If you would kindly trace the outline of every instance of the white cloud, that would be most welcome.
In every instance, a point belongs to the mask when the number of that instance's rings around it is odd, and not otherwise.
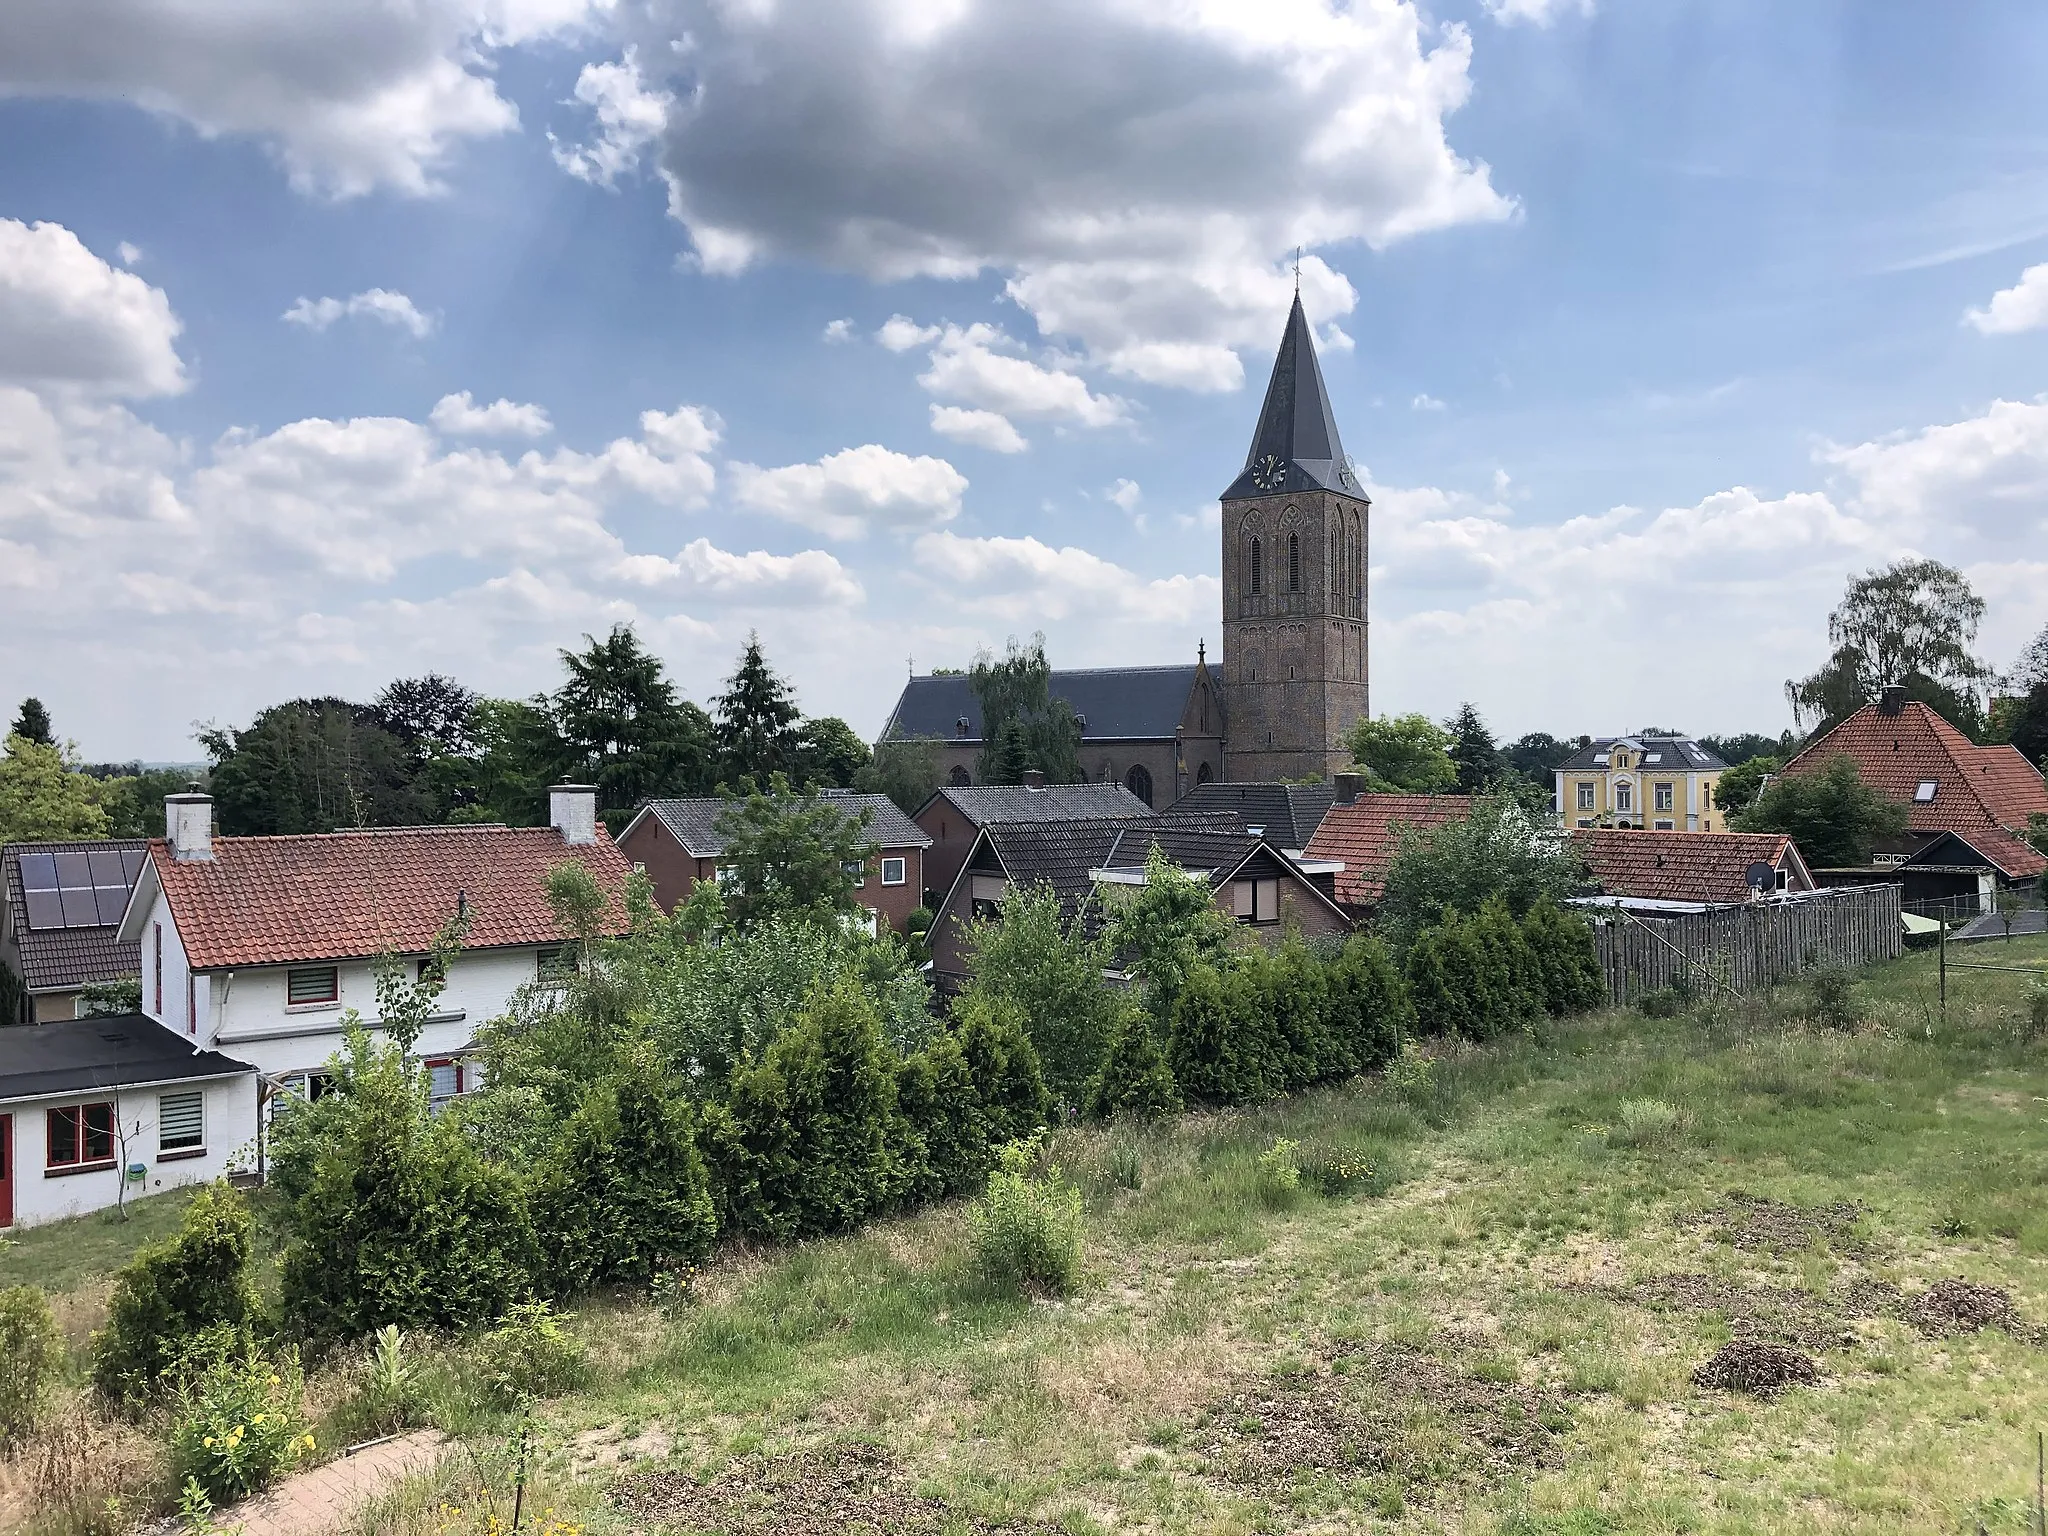
[[[854,340],[854,322],[849,316],[828,321],[821,334],[821,339],[828,344],[842,344]]]
[[[942,332],[938,326],[921,326],[904,315],[894,314],[877,330],[875,340],[887,350],[900,353],[936,340]]]
[[[315,332],[323,332],[342,318],[374,320],[407,331],[416,338],[423,338],[435,328],[435,318],[420,311],[405,294],[374,287],[344,300],[330,297],[313,300],[301,296],[279,318]]]
[[[935,402],[930,407],[930,422],[934,431],[961,443],[1000,453],[1011,454],[1025,451],[1029,445],[1008,418],[997,412],[944,405]]]
[[[2015,333],[2048,327],[2048,262],[2026,268],[2017,284],[1994,294],[1987,308],[1967,310],[1963,320],[1985,335]]]
[[[112,268],[62,225],[0,219],[0,382],[35,386],[70,385],[130,396],[171,394],[185,389],[187,381],[174,343],[182,327],[165,294],[135,275]]]
[[[918,566],[945,585],[951,601],[1013,625],[1084,618],[1092,622],[1179,626],[1192,636],[1213,624],[1221,599],[1221,582],[1206,574],[1147,579],[1077,546],[1053,547],[1031,537],[965,538],[944,529],[921,536],[913,549]]]
[[[644,150],[660,136],[674,98],[666,92],[649,89],[641,76],[634,47],[628,46],[617,63],[589,63],[582,68],[575,89],[575,99],[594,110],[598,133],[589,143],[567,146],[553,144],[553,155],[559,167],[580,179],[610,189],[620,176],[636,168]]]
[[[872,529],[915,529],[936,527],[957,517],[968,482],[947,460],[926,456],[911,457],[871,443],[828,455],[818,461],[767,469],[740,462],[729,466],[733,498],[742,507],[792,522],[837,539],[861,539]]]
[[[534,404],[516,403],[502,397],[486,406],[477,406],[468,391],[443,396],[433,408],[429,418],[433,426],[444,434],[454,435],[542,437],[553,429],[546,409]]]
[[[141,248],[127,241],[120,241],[116,248],[119,259],[124,266],[133,267],[141,262],[144,254]]]
[[[966,328],[947,325],[929,356],[929,366],[918,382],[932,394],[965,401],[970,406],[1012,417],[1064,420],[1087,427],[1105,427],[1128,419],[1128,405],[1118,397],[1095,394],[1066,359],[1054,358],[1055,366],[1044,366],[1016,353],[1021,349],[998,327],[978,322]]]
[[[1527,22],[1539,27],[1547,27],[1566,12],[1588,17],[1594,13],[1594,0],[1484,0],[1485,9],[1497,21],[1508,24]]]
[[[705,270],[730,272],[769,255],[806,260],[886,281],[995,272],[1045,335],[1073,338],[1091,361],[1130,377],[1197,388],[1236,388],[1243,378],[1236,348],[1270,348],[1292,292],[1289,253],[1360,240],[1379,246],[1438,228],[1510,217],[1514,205],[1448,144],[1444,122],[1469,96],[1471,41],[1464,27],[1429,23],[1409,0],[1156,4],[1053,0],[1028,6],[976,0],[922,8],[896,0],[668,0],[645,30],[644,59],[678,38],[688,39],[661,153],[673,215],[685,225]],[[1318,322],[1352,309],[1352,285],[1312,255],[1302,262],[1303,298]]]
[[[1820,451],[1820,460],[1843,471],[1853,481],[1851,504],[1872,517],[1932,540],[1965,532],[1992,546],[2039,540],[2048,530],[2048,395],[2031,402],[1995,401],[1979,416],[1852,446],[1830,446]]]
[[[189,123],[203,135],[250,134],[273,148],[299,190],[351,197],[382,187],[418,196],[440,190],[440,170],[463,141],[505,133],[517,125],[517,111],[495,90],[491,57],[500,49],[576,33],[612,10],[613,0],[328,0],[315,4],[228,4],[205,0],[170,5],[158,0],[10,0],[0,8],[0,95],[82,98],[133,104]]]
[[[1106,494],[1109,501],[1123,511],[1132,512],[1142,500],[1142,492],[1140,486],[1135,482],[1126,478],[1119,478]]]
[[[656,556],[631,556],[621,563],[621,575],[638,586],[673,587],[695,600],[742,603],[766,599],[779,605],[812,603],[838,607],[858,603],[865,597],[859,582],[829,553],[814,550],[781,557],[758,550],[739,555],[718,548],[702,537],[683,548],[672,560]]]
[[[1444,411],[1447,403],[1426,393],[1420,393],[1413,397],[1411,404],[1411,408],[1418,411]]]

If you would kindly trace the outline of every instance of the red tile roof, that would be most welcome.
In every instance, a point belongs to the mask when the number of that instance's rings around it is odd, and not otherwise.
[[[1750,899],[1747,871],[1752,863],[1761,862],[1775,870],[1785,861],[1792,863],[1794,889],[1809,889],[1812,883],[1788,835],[1777,833],[1716,833],[1608,828],[1574,828],[1569,831],[1572,847],[1607,894],[1643,899],[1732,904]]]
[[[1400,828],[1426,829],[1471,816],[1472,798],[1452,795],[1360,794],[1353,803],[1332,805],[1303,851],[1306,858],[1343,860],[1346,868],[1336,876],[1336,900],[1348,906],[1370,906],[1383,895],[1386,874],[1400,843]]]
[[[564,938],[543,891],[549,870],[568,859],[581,860],[612,897],[609,926],[614,933],[625,929],[622,893],[630,868],[601,825],[594,844],[570,846],[555,828],[513,829],[498,825],[385,829],[310,835],[214,838],[212,861],[175,861],[161,838],[150,843],[150,857],[194,969],[207,970],[426,952],[463,897],[472,915],[466,949],[555,943]]]
[[[1790,776],[1821,771],[1836,756],[1850,757],[1864,781],[1907,808],[1912,831],[1955,831],[2011,879],[2027,879],[2048,870],[2048,858],[2020,839],[2030,814],[2048,814],[2048,783],[2012,745],[1977,747],[1924,702],[1908,701],[1896,715],[1885,715],[1877,705],[1865,706],[1793,758],[1783,771]],[[1917,786],[1929,780],[1938,785],[1932,802],[1915,802]]]

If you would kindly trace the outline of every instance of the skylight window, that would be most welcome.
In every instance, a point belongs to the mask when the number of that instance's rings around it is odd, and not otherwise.
[[[1938,781],[1924,780],[1919,782],[1914,795],[1915,802],[1921,804],[1931,803],[1935,799],[1938,788]]]
[[[1606,765],[1609,761],[1609,754],[1605,753],[1596,753],[1593,760],[1596,765]]]
[[[1660,763],[1662,755],[1661,753],[1654,752],[1646,754],[1644,761],[1651,764]]]

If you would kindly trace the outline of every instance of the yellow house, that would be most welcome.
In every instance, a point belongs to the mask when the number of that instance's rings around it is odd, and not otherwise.
[[[1564,825],[1579,827],[1623,827],[1710,832],[1728,830],[1711,794],[1720,774],[1729,765],[1691,738],[1643,735],[1631,737],[1595,738],[1555,771],[1555,809]]]

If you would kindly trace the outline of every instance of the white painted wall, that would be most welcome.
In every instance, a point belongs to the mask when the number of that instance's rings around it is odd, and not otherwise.
[[[118,1154],[114,1169],[52,1175],[47,1172],[47,1110],[115,1099],[121,1125],[129,1134],[128,1161],[146,1165],[145,1180],[128,1186],[130,1199],[158,1194],[177,1187],[210,1181],[228,1170],[231,1163],[253,1166],[257,1121],[257,1082],[254,1074],[244,1073],[231,1078],[76,1093],[0,1102],[0,1115],[12,1116],[9,1166],[12,1173],[14,1225],[27,1226],[112,1207],[117,1201],[124,1168]],[[206,1142],[202,1155],[159,1160],[158,1115],[161,1094],[196,1090],[203,1092]]]

